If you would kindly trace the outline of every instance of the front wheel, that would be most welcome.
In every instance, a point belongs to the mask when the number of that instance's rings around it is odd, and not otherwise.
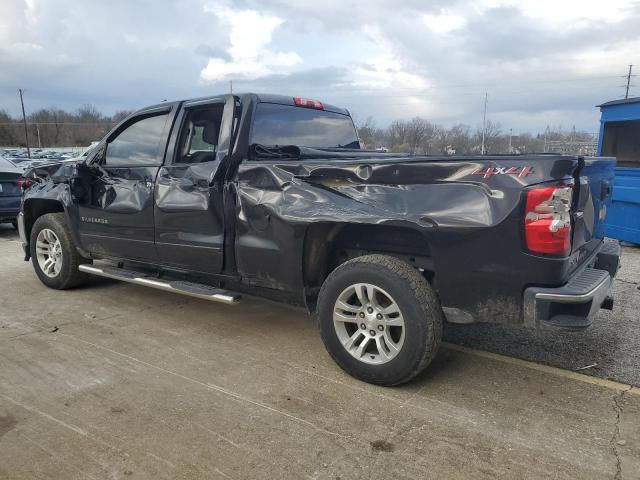
[[[30,238],[30,251],[34,269],[39,278],[47,287],[55,289],[68,289],[82,284],[87,278],[87,274],[79,271],[78,266],[83,263],[87,263],[91,260],[83,258],[77,251],[64,217],[64,213],[51,213],[39,217],[33,225]]]
[[[396,385],[409,381],[425,369],[436,355],[442,336],[443,314],[436,295],[424,277],[410,265],[398,259],[382,255],[368,255],[353,259],[336,268],[327,278],[321,289],[318,301],[318,314],[322,339],[328,351],[338,365],[351,375],[366,382],[382,385]]]

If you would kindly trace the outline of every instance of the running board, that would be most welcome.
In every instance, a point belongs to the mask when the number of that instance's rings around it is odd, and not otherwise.
[[[238,303],[241,299],[241,295],[221,289],[198,283],[183,281],[167,281],[152,277],[144,273],[120,268],[105,267],[101,268],[90,265],[83,264],[78,267],[80,271],[90,274],[113,279],[175,293],[211,301],[223,303],[231,305]]]

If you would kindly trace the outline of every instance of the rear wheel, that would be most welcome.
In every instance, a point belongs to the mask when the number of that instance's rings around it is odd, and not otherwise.
[[[81,284],[89,277],[78,269],[79,264],[91,262],[82,257],[77,251],[64,217],[64,213],[52,213],[41,216],[37,219],[32,229],[30,239],[30,250],[33,266],[40,280],[49,288],[60,289],[72,288]]]
[[[442,336],[443,313],[435,294],[423,276],[409,264],[395,258],[382,255],[369,255],[350,260],[333,271],[322,286],[318,301],[318,313],[322,338],[328,351],[341,368],[353,376],[366,382],[383,385],[394,385],[407,382],[424,370],[435,356]]]

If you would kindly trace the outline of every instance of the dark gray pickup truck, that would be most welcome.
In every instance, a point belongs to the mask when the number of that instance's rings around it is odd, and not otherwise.
[[[44,284],[57,290],[73,287],[96,275],[233,305],[245,293],[305,306],[316,314],[323,342],[336,362],[351,375],[368,382],[391,386],[408,381],[424,369],[437,353],[444,320],[457,323],[494,322],[540,327],[585,328],[600,307],[611,308],[610,286],[619,264],[620,245],[603,237],[603,224],[610,201],[615,159],[555,155],[423,157],[363,151],[348,111],[310,99],[246,93],[165,103],[139,110],[117,126],[81,161],[35,167],[29,174],[33,184],[25,191],[18,220],[25,255]]]

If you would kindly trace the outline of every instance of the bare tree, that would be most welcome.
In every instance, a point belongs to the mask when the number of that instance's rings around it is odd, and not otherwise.
[[[485,126],[485,153],[499,153],[500,149],[500,139],[502,131],[500,123],[491,120],[487,120]],[[482,127],[478,127],[475,137],[478,151],[481,151],[482,133]]]
[[[354,122],[358,131],[359,138],[364,144],[366,148],[371,149],[375,148],[375,122],[373,118],[369,115],[364,122],[359,121],[358,119],[354,119]]]

